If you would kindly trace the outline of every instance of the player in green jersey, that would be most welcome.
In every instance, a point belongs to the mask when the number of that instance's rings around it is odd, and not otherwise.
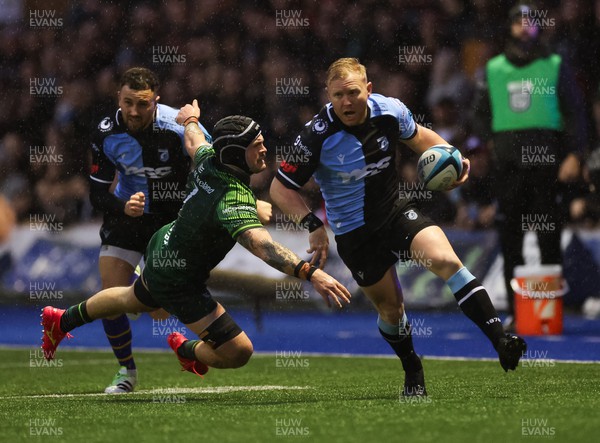
[[[176,220],[157,231],[149,242],[145,256],[146,266],[140,278],[130,287],[115,287],[101,291],[85,301],[64,310],[49,306],[42,309],[42,323],[44,330],[42,348],[47,359],[52,359],[59,343],[73,329],[91,321],[123,313],[151,311],[161,307],[178,318],[187,328],[197,334],[200,340],[190,340],[178,333],[169,334],[168,341],[184,369],[202,375],[209,367],[224,368],[237,368],[247,363],[253,351],[252,342],[220,304],[213,300],[206,286],[210,271],[221,261],[237,242],[271,266],[289,275],[309,281],[329,305],[350,301],[350,294],[347,289],[327,273],[307,263],[287,248],[273,240],[258,218],[255,196],[249,187],[250,176],[265,169],[266,149],[259,125],[247,116],[229,116],[217,122],[212,133],[214,142],[209,145],[198,125],[200,110],[195,99],[192,105],[183,106],[176,120],[185,126],[185,144],[197,147],[194,158],[195,168],[189,175],[186,198]]]

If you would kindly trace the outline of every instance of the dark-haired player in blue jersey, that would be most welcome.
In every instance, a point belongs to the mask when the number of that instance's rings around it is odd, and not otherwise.
[[[90,198],[94,207],[105,214],[100,233],[102,243],[99,260],[99,268],[103,289],[119,286],[128,286],[150,238],[159,228],[175,220],[185,195],[187,178],[190,168],[190,156],[184,145],[184,128],[174,121],[178,110],[158,103],[158,78],[152,71],[145,68],[136,67],[128,70],[122,75],[118,97],[119,108],[114,115],[102,119],[92,137],[93,162],[90,178]],[[125,314],[115,318],[103,320],[104,329],[121,368],[104,392],[109,393],[125,393],[133,391],[137,381],[137,372],[131,346],[132,336],[129,321]],[[205,128],[200,126],[209,141],[209,136]],[[116,185],[112,193],[111,187],[116,176]]]
[[[367,81],[366,68],[353,58],[341,58],[328,68],[326,86],[330,102],[308,123],[295,142],[296,147],[307,155],[299,156],[304,162],[283,161],[271,186],[271,196],[275,204],[309,230],[309,252],[314,253],[311,263],[318,263],[323,268],[327,258],[329,241],[321,220],[309,210],[298,191],[313,175],[321,190],[329,223],[335,235],[339,255],[351,271],[354,278],[379,312],[377,323],[381,334],[399,357],[405,372],[404,396],[426,396],[423,367],[413,347],[410,324],[405,313],[402,293],[395,267],[398,257],[419,257],[428,268],[447,282],[463,312],[485,333],[498,353],[501,365],[506,371],[515,369],[527,345],[520,337],[505,334],[497,313],[485,289],[460,261],[442,230],[421,213],[412,201],[400,198],[398,176],[395,169],[396,149],[401,141],[419,155],[434,145],[448,143],[436,133],[416,123],[407,107],[397,99],[372,93],[372,84]],[[468,176],[469,162],[465,159],[462,175],[454,186],[464,183]]]

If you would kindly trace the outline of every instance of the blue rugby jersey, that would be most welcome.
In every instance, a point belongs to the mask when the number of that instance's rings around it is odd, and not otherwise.
[[[177,214],[185,195],[187,178],[190,168],[190,160],[184,146],[184,128],[175,121],[178,110],[158,103],[153,123],[147,128],[137,133],[129,133],[123,121],[120,108],[113,117],[105,117],[99,124],[92,137],[92,147],[93,159],[90,179],[96,182],[108,185],[112,183],[116,173],[118,173],[118,181],[114,191],[115,197],[124,202],[137,192],[143,192],[146,198],[145,213],[158,214]],[[212,140],[205,128],[201,126],[208,141]]]
[[[327,217],[334,233],[338,235],[350,232],[364,225],[377,226],[384,222],[390,215],[399,193],[399,178],[395,168],[396,150],[401,139],[407,140],[415,136],[417,127],[409,109],[400,100],[372,93],[368,100],[368,117],[364,124],[354,127],[345,126],[335,114],[331,103],[327,104],[305,127],[295,141],[293,152],[281,164],[276,176],[283,185],[291,189],[300,189],[313,175],[320,188],[325,201]]]

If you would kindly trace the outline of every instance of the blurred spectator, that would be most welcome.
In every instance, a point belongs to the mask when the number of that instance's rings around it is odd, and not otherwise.
[[[43,146],[36,146],[30,155],[31,166],[37,170],[39,176],[34,189],[34,196],[39,212],[50,215],[55,223],[67,224],[80,219],[83,207],[88,202],[88,192],[87,179],[77,172],[78,168],[74,166],[75,158],[69,155],[62,135],[56,127],[48,127],[45,142]]]
[[[198,97],[203,113],[202,120],[209,128],[226,113],[245,113],[262,122],[271,163],[276,161],[276,146],[293,144],[293,137],[324,102],[323,67],[341,56],[356,56],[366,64],[381,94],[400,97],[423,123],[444,120],[436,106],[449,97],[457,104],[452,122],[443,126],[451,132],[465,125],[462,109],[473,91],[473,76],[492,54],[502,49],[504,24],[500,18],[515,0],[421,0],[417,1],[359,0],[350,4],[337,0],[323,2],[274,0],[259,2],[220,0],[158,2],[150,0],[116,2],[109,0],[60,1],[51,3],[14,1],[0,3],[0,88],[2,96],[0,111],[0,141],[9,133],[18,133],[23,152],[20,160],[0,177],[20,221],[36,207],[31,194],[38,180],[48,180],[55,168],[29,164],[26,157],[31,146],[45,146],[48,127],[59,132],[62,145],[58,148],[68,158],[57,175],[69,180],[87,170],[87,137],[99,119],[114,106],[115,79],[128,68],[138,64],[157,71],[163,81],[161,101],[175,106],[192,96]],[[572,63],[578,81],[588,93],[598,77],[600,65],[588,62],[597,54],[600,37],[600,6],[592,10],[589,1],[571,0],[563,2],[545,1],[555,25],[545,30],[549,44]],[[54,27],[49,23],[32,26],[29,20],[30,9],[48,10],[57,20]],[[299,82],[309,93],[296,95],[277,94],[276,81]],[[32,94],[31,82],[52,82],[63,91],[59,94]],[[170,53],[183,56],[175,60],[158,60],[152,55]],[[282,15],[299,18],[291,23],[276,20]],[[401,61],[399,54],[422,56]],[[84,206],[75,218],[89,216]],[[1,167],[8,154],[0,152]],[[271,180],[259,180],[259,187]]]
[[[491,153],[482,140],[472,135],[461,145],[463,154],[471,161],[469,180],[458,189],[460,197],[458,202],[456,223],[458,227],[465,229],[485,229],[493,227],[496,214],[496,205],[494,199],[496,193],[494,189],[495,183],[491,166]]]
[[[7,241],[13,228],[15,224],[16,218],[15,212],[9,203],[1,193],[0,196],[0,245]]]
[[[597,147],[589,156],[584,167],[584,177],[588,186],[588,193],[582,197],[576,198],[570,203],[570,216],[573,221],[581,223],[584,227],[592,227],[597,226],[600,221],[600,147]]]
[[[460,148],[466,138],[465,129],[465,122],[460,120],[461,114],[458,110],[464,107],[459,105],[452,97],[440,97],[433,105],[431,110],[432,124],[432,128],[443,138],[451,144]]]
[[[21,136],[13,132],[9,132],[4,135],[0,141],[0,194],[4,195],[6,203],[10,205],[15,214],[17,221],[25,221],[32,208],[32,200],[29,188],[30,188],[28,173],[28,160],[26,148]]]
[[[482,136],[493,139],[496,168],[495,196],[498,200],[497,223],[501,248],[504,259],[504,274],[510,316],[507,320],[507,327],[512,329],[514,318],[514,292],[510,284],[515,266],[524,264],[522,245],[525,232],[529,230],[537,234],[542,264],[562,264],[562,257],[560,243],[563,221],[560,215],[560,193],[559,182],[572,182],[578,179],[580,172],[580,160],[587,141],[582,97],[567,63],[558,55],[551,53],[540,39],[543,24],[539,21],[540,11],[528,5],[517,5],[509,11],[510,35],[503,53],[487,62],[485,77],[481,84],[475,107],[476,125]]]

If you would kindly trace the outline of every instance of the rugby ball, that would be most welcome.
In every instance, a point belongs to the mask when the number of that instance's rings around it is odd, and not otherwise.
[[[448,145],[435,145],[424,152],[418,160],[417,169],[417,174],[420,182],[424,184],[425,188],[432,191],[444,191],[451,187],[460,176],[462,172],[462,156],[459,150],[452,146]]]

